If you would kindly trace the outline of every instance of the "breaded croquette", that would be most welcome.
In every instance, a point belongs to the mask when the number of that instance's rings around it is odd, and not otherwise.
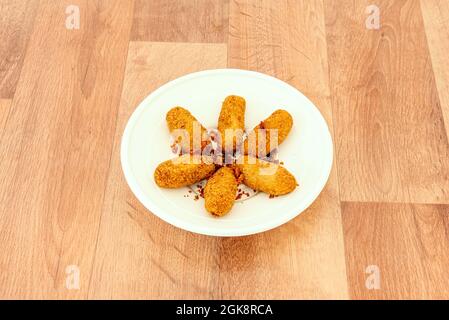
[[[216,216],[222,216],[230,211],[235,201],[237,190],[237,181],[234,175],[233,169],[226,167],[222,167],[208,180],[204,190],[205,207],[207,211]]]
[[[253,157],[243,156],[237,163],[237,167],[243,175],[243,183],[252,189],[264,192],[270,195],[276,196],[290,193],[296,188],[297,184],[295,177],[286,169],[280,165],[257,159]]]
[[[258,156],[260,151],[264,157],[271,152],[286,139],[293,125],[293,118],[287,111],[279,109],[272,113],[268,118],[264,120],[249,133],[248,138],[244,143],[244,149],[245,155],[249,155],[247,154]],[[258,150],[259,139],[264,139],[259,137],[259,129],[265,129],[265,140],[266,150]],[[274,130],[278,130],[277,135],[278,143],[270,143],[270,130]]]
[[[196,155],[194,156],[187,154],[174,159],[163,162],[159,164],[154,173],[154,180],[159,187],[168,188],[178,188],[196,183],[212,175],[215,170],[215,165],[210,157]]]
[[[186,153],[196,151],[201,151],[202,147],[203,149],[207,143],[205,138],[207,135],[207,131],[189,111],[181,107],[177,106],[169,110],[166,115],[166,120],[169,130],[175,137],[175,143],[180,145],[183,152]],[[179,134],[183,132],[177,132],[174,130],[183,130],[189,137]],[[199,129],[194,131],[195,126]],[[198,141],[194,141],[195,138]]]
[[[223,103],[219,117],[218,124],[218,129],[220,133],[221,137],[222,145],[222,149],[228,152],[236,150],[238,144],[241,144],[243,139],[243,134],[245,126],[245,116],[246,102],[244,98],[234,95],[226,97]]]

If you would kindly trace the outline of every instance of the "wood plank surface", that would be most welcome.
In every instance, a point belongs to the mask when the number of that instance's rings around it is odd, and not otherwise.
[[[38,0],[20,1],[1,0],[0,3],[0,98],[12,98],[14,94],[17,82],[18,82],[28,42],[34,23],[39,2]]]
[[[223,239],[221,243],[220,264],[220,289],[222,298],[327,298],[341,299],[347,298],[346,274],[344,260],[337,172],[333,170],[327,186],[318,199],[308,210],[292,221],[281,227],[262,234],[240,238]],[[306,94],[319,108],[332,129],[332,113],[329,94],[327,58],[322,1],[237,1],[230,2],[229,67],[249,69],[270,74],[288,82]],[[315,37],[308,37],[312,32]]]
[[[333,1],[325,1],[328,48],[335,129],[337,160],[339,175],[341,199],[347,201],[381,201],[435,203],[449,203],[449,146],[444,127],[441,108],[435,82],[418,1],[378,1],[383,26],[378,30],[370,30],[365,27],[365,8],[372,3],[368,1]]]
[[[132,2],[119,0],[85,1],[78,2],[82,16],[80,30],[68,30],[65,26],[65,10],[71,1],[40,1],[35,28],[32,34],[15,95],[0,145],[0,211],[2,215],[0,230],[2,249],[8,251],[9,255],[1,255],[0,297],[14,298],[86,297],[90,272],[92,265],[112,147],[112,143],[131,26]],[[74,264],[80,269],[80,290],[68,290],[65,285],[66,267]]]
[[[358,299],[449,299],[449,279],[447,275],[449,268],[449,214],[449,205],[441,205],[393,204],[379,203],[342,203],[342,216],[345,238],[346,260],[351,298]],[[379,273],[379,287],[365,286],[369,276],[375,274],[367,266],[377,266]]]
[[[3,135],[4,129],[8,115],[9,115],[11,103],[11,100],[5,99],[0,99],[0,142],[1,140],[1,136]]]
[[[445,0],[422,0],[420,2],[424,20],[424,24],[434,73],[444,119],[447,136],[449,140],[449,1]]]
[[[449,231],[449,0],[259,0],[0,0],[0,299],[143,299],[147,298],[212,299],[302,299],[449,299]],[[120,141],[128,118],[145,96],[163,84],[189,72],[226,67],[253,70],[272,75],[293,85],[314,102],[328,123],[334,142],[334,165],[328,183],[316,201],[297,218],[278,228],[258,235],[234,238],[216,238],[194,234],[172,227],[147,211],[136,199],[125,182],[120,165]],[[80,29],[66,29],[67,6],[79,7]],[[374,5],[379,8],[380,29],[368,29],[365,22],[376,13]]]
[[[183,44],[132,42],[130,44],[123,90],[114,141],[114,148],[106,192],[107,196],[103,208],[103,215],[89,297],[94,298],[166,298],[203,299],[217,297],[217,280],[219,269],[218,242],[217,238],[198,235],[183,231],[168,224],[148,212],[135,198],[124,180],[119,158],[121,137],[127,121],[138,104],[153,90],[165,83],[187,73],[208,69],[226,67],[227,52],[225,44]]]
[[[154,0],[150,1],[144,0],[136,0],[132,33],[132,40],[137,41],[190,42],[198,42],[221,43],[226,42],[228,26],[228,6],[229,0]]]

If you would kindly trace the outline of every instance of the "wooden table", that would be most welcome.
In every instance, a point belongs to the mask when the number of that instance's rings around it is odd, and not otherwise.
[[[0,0],[0,298],[195,298],[333,298],[338,299],[395,298],[449,298],[449,0],[265,0],[133,0]],[[317,201],[303,214],[281,227],[262,234],[238,238],[213,238],[182,231],[153,216],[136,200],[123,179],[119,158],[120,142],[125,123],[137,104],[150,92],[170,80],[190,72],[227,67],[255,70],[273,75],[295,86],[312,100],[323,113],[332,131],[335,148],[335,161],[329,182]],[[373,3],[379,7],[380,29],[366,27],[375,11],[366,8]],[[76,10],[68,5],[77,5],[80,13],[80,29],[66,27],[67,19],[76,19]]]

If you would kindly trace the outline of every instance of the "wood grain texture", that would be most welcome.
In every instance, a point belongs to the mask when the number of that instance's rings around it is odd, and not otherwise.
[[[382,203],[342,203],[342,216],[345,238],[346,260],[351,298],[358,299],[449,299],[449,279],[447,275],[449,268],[449,206],[444,205],[388,204]],[[367,290],[365,283],[371,273],[365,273],[366,268],[371,265],[379,267],[380,283],[380,289]]]
[[[228,25],[228,4],[229,0],[154,0],[150,1],[144,0],[137,0],[134,15],[134,20],[132,32],[132,40],[147,41],[186,42],[203,42],[222,43],[226,42]]]
[[[449,299],[449,236],[449,60],[449,0],[379,0],[381,30],[366,29],[367,9],[374,1],[302,0],[151,0],[0,0],[0,298],[62,299],[131,298],[239,299],[256,298]],[[237,238],[215,238],[184,232],[155,217],[138,202],[124,180],[119,159],[121,136],[129,116],[148,93],[164,83],[190,72],[227,66],[264,72],[286,81],[304,93],[320,109],[332,132],[335,146],[334,165],[328,184],[312,206],[291,222],[262,234]],[[66,30],[65,23],[67,5],[78,5],[81,13],[80,30]],[[69,265],[78,266],[80,273],[80,290],[68,290],[65,283]],[[380,290],[368,290],[366,267],[377,266],[380,272]]]
[[[222,298],[328,298],[341,299],[348,298],[341,223],[337,172],[333,170],[327,186],[318,199],[308,210],[292,221],[281,227],[262,234],[240,238],[223,239],[221,243],[220,264],[220,290]],[[322,1],[239,1],[230,2],[229,67],[241,68],[259,71],[275,76],[290,83],[306,94],[319,108],[332,129],[332,114],[329,95],[327,59]]]
[[[1,136],[3,135],[4,129],[8,115],[10,110],[11,100],[5,99],[0,99],[0,142],[1,140]]]
[[[382,26],[380,30],[370,30],[365,27],[366,14],[365,9],[372,1],[333,1],[325,1],[328,48],[335,129],[335,138],[339,175],[341,199],[347,201],[380,201],[434,203],[449,203],[449,146],[444,127],[439,99],[425,36],[419,2],[404,0],[378,1]]]
[[[20,0],[16,1],[2,0],[0,2],[0,98],[7,98],[11,99],[14,95],[17,82],[18,82],[27,46],[34,22],[38,6],[39,0]]]
[[[424,24],[434,73],[444,119],[447,136],[449,140],[449,1],[445,0],[422,0],[420,2],[424,20]]]
[[[149,298],[176,298],[193,299],[217,297],[219,259],[217,245],[217,238],[197,235],[173,227],[148,212],[135,198],[124,180],[119,158],[121,137],[127,121],[133,111],[148,93],[165,83],[187,73],[214,68],[226,67],[227,52],[225,44],[183,44],[130,42],[126,73],[114,142],[114,149],[103,209],[103,215],[89,297],[94,298],[134,298],[138,299]]]
[[[65,9],[72,1],[40,1],[35,28],[30,40],[22,71],[0,146],[0,211],[2,215],[0,230],[2,249],[10,254],[0,256],[2,271],[0,278],[0,296],[6,298],[81,298],[87,296],[87,283],[92,265],[112,147],[112,142],[125,64],[133,10],[132,2],[118,0],[78,1],[82,15],[80,30],[68,30],[65,26]],[[70,265],[77,265],[80,271],[80,290],[67,290],[65,285],[66,269]]]

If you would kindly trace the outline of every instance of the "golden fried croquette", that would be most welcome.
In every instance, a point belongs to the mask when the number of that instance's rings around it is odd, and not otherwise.
[[[187,110],[181,107],[177,106],[169,110],[166,116],[166,120],[169,130],[175,137],[175,143],[180,145],[183,152],[185,153],[192,152],[195,150],[201,151],[202,147],[203,149],[207,143],[207,131],[205,127],[201,125],[195,117]],[[176,130],[183,130],[188,136],[179,135],[179,131]],[[194,131],[195,125],[199,129]]]
[[[226,151],[230,152],[234,151],[243,139],[243,135],[245,124],[245,116],[246,102],[244,98],[234,95],[226,97],[223,103],[219,117],[218,124],[218,129],[221,135],[222,149]]]
[[[207,211],[216,216],[222,216],[230,211],[235,201],[237,190],[237,181],[234,175],[233,169],[226,167],[222,167],[208,180],[204,190],[205,207]]]
[[[272,113],[268,118],[264,120],[249,133],[248,138],[244,143],[244,149],[245,155],[249,155],[247,154],[258,156],[260,151],[264,157],[272,151],[285,140],[291,130],[293,123],[293,118],[287,111],[279,109]],[[259,139],[264,139],[259,136],[259,129],[265,129],[265,140],[266,150],[258,150]],[[277,138],[278,140],[277,145],[274,143],[270,143],[270,130],[277,130]]]
[[[186,154],[174,159],[163,162],[159,164],[154,173],[154,180],[159,187],[168,188],[178,188],[196,183],[212,175],[215,170],[215,165],[210,157]]]
[[[291,192],[296,188],[297,184],[295,177],[286,169],[280,165],[257,159],[253,157],[244,156],[240,158],[236,165],[238,169],[243,175],[243,183],[249,187],[255,190],[261,191],[274,196],[287,194]]]

